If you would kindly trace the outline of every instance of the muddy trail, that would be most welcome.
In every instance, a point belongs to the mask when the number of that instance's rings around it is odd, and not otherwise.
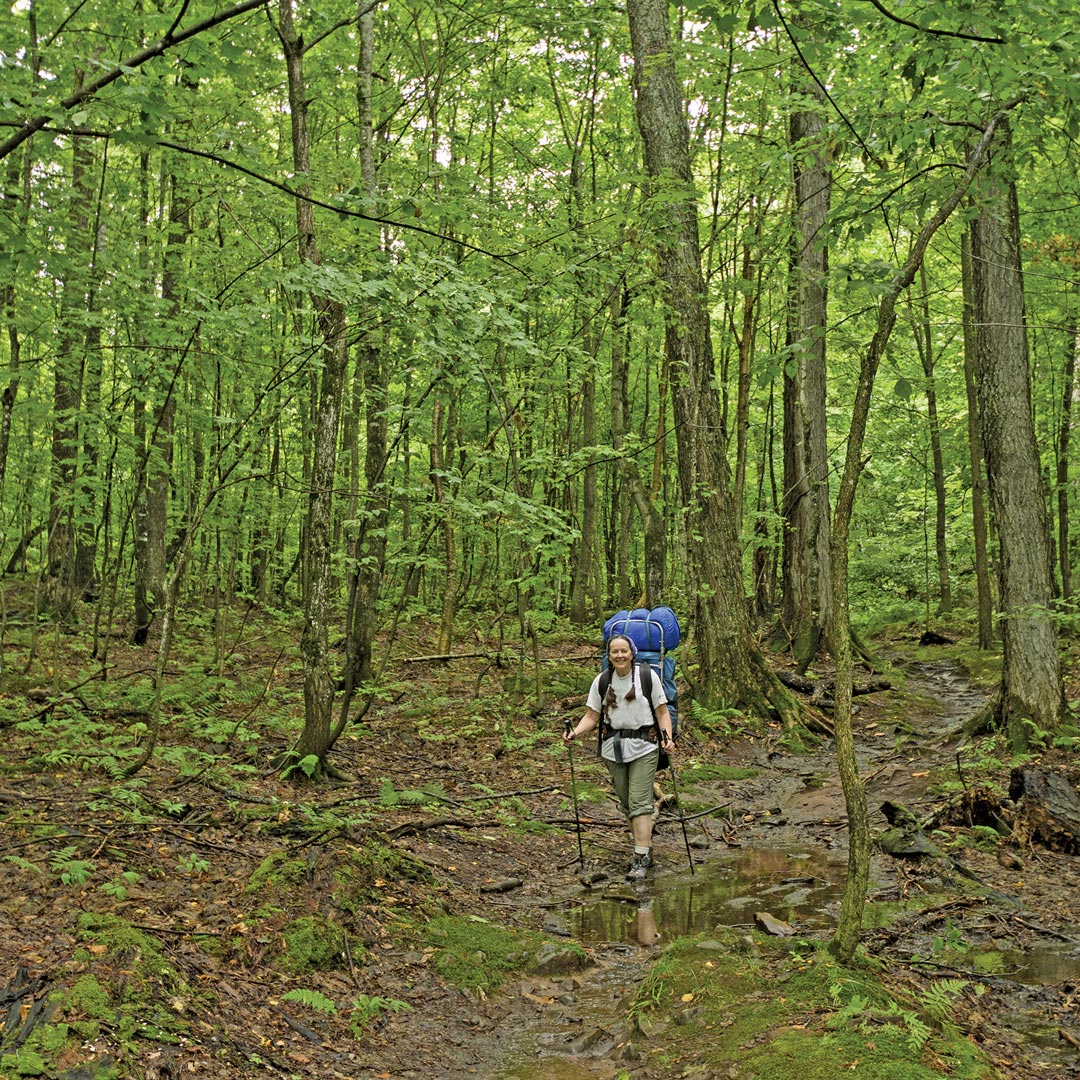
[[[697,808],[685,839],[672,813],[662,813],[656,832],[657,872],[644,887],[622,881],[626,837],[612,825],[613,807],[586,810],[585,867],[580,867],[570,834],[557,849],[536,855],[544,873],[514,865],[523,886],[483,908],[491,918],[538,922],[546,932],[586,946],[590,962],[584,970],[522,979],[493,1002],[478,1002],[483,1019],[446,1012],[436,1017],[452,1048],[439,1076],[479,1075],[504,1080],[572,1080],[588,1077],[684,1075],[650,1070],[647,1044],[664,1041],[662,1031],[643,1032],[627,1019],[634,995],[667,942],[722,927],[743,929],[748,936],[766,913],[806,942],[828,940],[836,924],[846,869],[845,806],[831,744],[794,756],[775,731],[765,737],[732,739],[717,753],[688,734],[675,767],[688,779],[704,758],[713,769],[741,771],[740,779],[683,782],[683,804]],[[1062,1028],[1078,1029],[1076,995],[1080,970],[1080,920],[1070,900],[1080,882],[1078,859],[1046,851],[1029,853],[1029,861],[1006,870],[992,854],[971,848],[962,857],[995,900],[952,892],[956,880],[950,869],[874,854],[871,900],[882,907],[913,903],[914,914],[865,933],[867,952],[898,964],[930,962],[920,970],[929,977],[949,972],[980,978],[996,1002],[973,1018],[979,1042],[992,1049],[1002,1076],[1080,1076],[1076,1046],[1060,1038]],[[921,819],[944,800],[938,789],[951,780],[962,787],[965,754],[959,728],[987,699],[955,663],[945,658],[903,664],[903,688],[859,700],[858,753],[876,832],[887,824],[876,808],[885,801],[903,804]],[[406,1050],[416,1035],[415,1018],[394,1020],[395,1079],[430,1075],[431,1064],[410,1068]]]
[[[666,940],[729,926],[751,931],[773,919],[806,941],[827,940],[836,924],[846,869],[845,807],[831,745],[795,757],[768,738],[731,741],[719,761],[754,771],[742,780],[695,787],[695,795],[725,809],[725,818],[700,818],[689,825],[694,872],[690,873],[678,823],[664,819],[656,832],[664,869],[646,886],[611,884],[564,892],[545,925],[588,945],[596,966],[580,979],[522,984],[522,996],[542,1003],[528,1019],[522,1018],[515,1048],[525,1061],[502,1072],[489,1061],[487,1074],[515,1080],[609,1077],[620,1067],[630,1075],[654,1076],[643,1059],[641,1033],[625,1022],[629,996]],[[1014,865],[1009,873],[992,857],[974,849],[963,856],[993,898],[947,895],[955,879],[946,868],[909,864],[876,851],[871,872],[871,900],[886,906],[923,895],[935,898],[931,909],[866,934],[867,952],[901,963],[931,958],[927,974],[949,971],[982,978],[996,1004],[974,1018],[981,1041],[993,1048],[1003,1076],[1079,1076],[1077,1045],[1062,1038],[1062,1025],[1077,1029],[1080,982],[1080,918],[1069,897],[1080,884],[1080,859],[1047,852],[1030,852],[1034,865]],[[954,662],[944,659],[904,664],[903,694],[886,693],[858,705],[859,757],[869,805],[881,829],[887,822],[872,810],[886,800],[905,805],[921,818],[942,802],[930,789],[953,769],[960,778],[964,767],[959,728],[987,699]],[[964,946],[949,956],[942,937]]]
[[[730,946],[732,931],[752,949],[757,926],[777,927],[798,949],[828,940],[835,926],[846,869],[845,807],[830,742],[793,754],[780,730],[705,735],[686,722],[675,761],[687,834],[670,803],[661,810],[655,837],[656,869],[644,886],[623,881],[629,844],[600,765],[580,747],[576,770],[584,866],[579,858],[568,762],[558,737],[564,718],[579,716],[592,662],[577,649],[551,651],[567,680],[539,706],[523,706],[508,720],[504,698],[484,691],[498,673],[486,660],[408,670],[412,692],[385,706],[335,752],[345,779],[315,787],[285,783],[266,765],[278,735],[247,745],[249,779],[210,770],[182,776],[168,744],[138,780],[139,816],[123,812],[135,803],[72,761],[41,770],[39,747],[24,747],[26,768],[0,785],[5,831],[0,874],[5,916],[0,962],[9,975],[1,1076],[22,1075],[11,1062],[49,1015],[51,993],[95,983],[126,1004],[60,1060],[57,1077],[345,1077],[351,1080],[556,1080],[705,1077],[690,1051],[675,1072],[650,1060],[680,1016],[632,1015],[635,996],[672,942],[693,935],[703,956]],[[955,974],[980,984],[980,1001],[957,1018],[1006,1079],[1079,1077],[1080,859],[1034,845],[1009,853],[972,841],[972,829],[941,819],[932,836],[951,853],[946,858],[873,855],[869,909],[881,916],[863,932],[863,949],[899,979],[915,982]],[[875,833],[888,827],[879,806],[900,803],[924,821],[974,777],[995,774],[983,748],[960,740],[959,726],[986,698],[944,650],[897,662],[897,686],[858,699],[857,746]],[[473,976],[494,968],[498,926],[546,941],[494,981]],[[297,966],[296,926],[307,927],[311,954],[330,936],[336,946]],[[62,868],[92,865],[93,878],[55,883]],[[477,939],[450,940],[463,926],[476,928]],[[236,746],[213,746],[214,752],[244,758]],[[1077,780],[1073,761],[1050,759]]]

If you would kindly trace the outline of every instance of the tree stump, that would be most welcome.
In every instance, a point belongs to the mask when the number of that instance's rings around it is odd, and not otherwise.
[[[1009,795],[1017,806],[1014,834],[1020,842],[1038,841],[1050,848],[1069,854],[1080,854],[1080,800],[1073,785],[1061,774],[1047,771],[1033,765],[1025,765],[1014,769],[1011,773]]]

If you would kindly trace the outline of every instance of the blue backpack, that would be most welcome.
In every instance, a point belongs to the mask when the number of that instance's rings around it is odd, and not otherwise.
[[[651,609],[642,608],[619,611],[606,620],[603,626],[604,651],[601,668],[600,696],[602,703],[610,685],[611,673],[607,657],[607,645],[613,635],[623,635],[630,639],[637,650],[635,662],[640,668],[641,688],[651,707],[652,677],[662,679],[672,725],[673,738],[678,736],[678,706],[675,676],[675,658],[672,652],[681,640],[681,629],[677,617],[671,607],[661,606]],[[661,753],[661,768],[666,764],[666,755]]]

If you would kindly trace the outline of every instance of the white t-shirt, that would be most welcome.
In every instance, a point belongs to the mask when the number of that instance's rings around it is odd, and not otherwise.
[[[612,729],[631,730],[654,725],[653,715],[640,684],[639,666],[635,663],[626,677],[620,677],[612,668],[611,673],[611,686],[617,698],[617,705],[603,710],[604,720]],[[659,744],[643,738],[621,738],[622,762],[630,762],[657,750]],[[652,703],[656,710],[667,703],[662,680],[652,671]],[[598,675],[591,685],[586,707],[598,713],[602,712],[599,686],[602,675]],[[611,761],[615,761],[614,740],[608,739],[601,744],[602,758]],[[625,697],[631,686],[632,679],[636,690],[635,699],[626,702]]]

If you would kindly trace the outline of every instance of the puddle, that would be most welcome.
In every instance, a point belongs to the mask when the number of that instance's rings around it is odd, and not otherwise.
[[[1080,970],[1080,949],[1063,945],[1056,948],[1051,947],[1035,948],[1025,951],[1004,950],[974,953],[971,966],[978,972],[1000,976],[1008,980],[1035,987],[1044,987],[1075,980]]]
[[[571,935],[586,945],[616,942],[649,945],[723,926],[752,926],[756,912],[763,911],[793,926],[796,932],[831,929],[835,925],[846,871],[846,855],[840,860],[837,852],[811,851],[794,852],[759,847],[740,850],[708,862],[707,871],[691,876],[685,869],[679,874],[660,872],[643,886],[613,884],[600,895],[568,914]]]

